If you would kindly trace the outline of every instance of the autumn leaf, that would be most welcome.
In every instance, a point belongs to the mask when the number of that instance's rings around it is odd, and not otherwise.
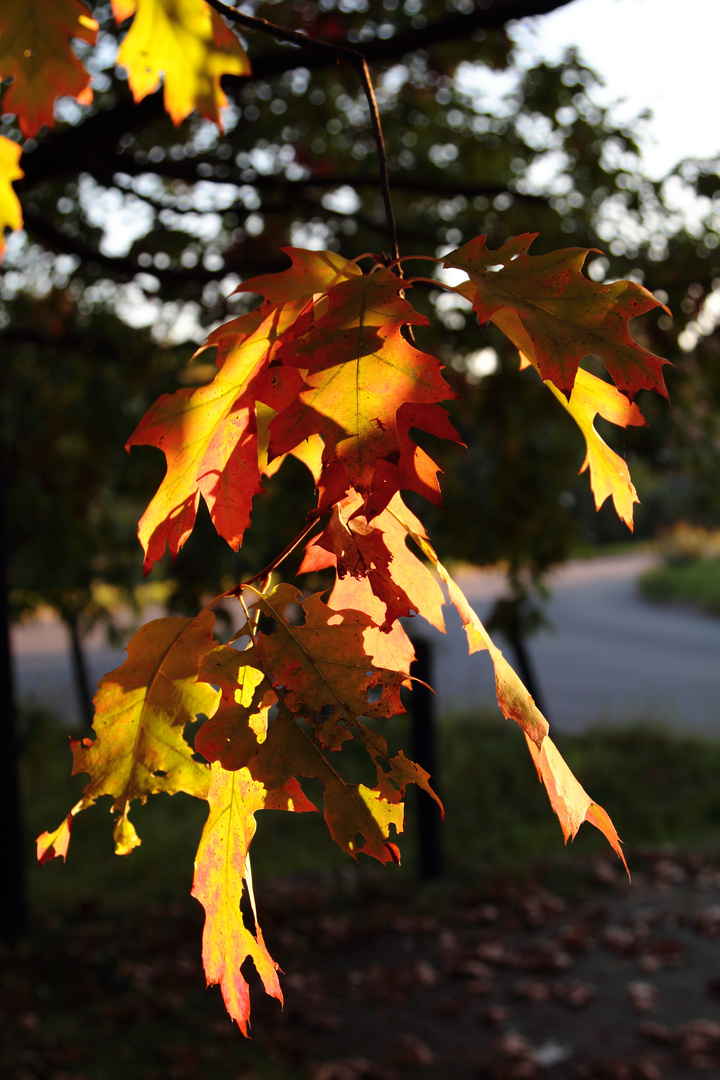
[[[287,305],[260,321],[254,312],[235,322],[231,335],[211,337],[210,344],[220,343],[221,366],[212,383],[195,388],[187,387],[161,397],[147,413],[125,446],[150,445],[162,449],[167,461],[167,474],[139,523],[138,535],[145,551],[144,568],[146,575],[168,546],[174,559],[193,530],[201,497],[206,501],[216,531],[237,551],[250,521],[252,500],[262,489],[258,460],[257,426],[255,406],[260,377],[269,363],[273,346],[280,332],[296,318],[300,305]]]
[[[574,839],[582,823],[586,821],[601,831],[621,859],[629,876],[629,872],[618,835],[605,809],[592,801],[572,773],[550,738],[546,736],[540,748],[526,736],[529,749],[539,777],[547,791],[553,808],[559,819],[565,840]]]
[[[54,103],[56,98],[64,95],[73,96],[84,104],[91,103],[90,76],[72,50],[71,39],[76,38],[94,45],[99,24],[91,16],[86,5],[77,0],[4,0],[0,14],[0,77],[13,79],[3,98],[3,112],[16,114],[21,131],[26,138],[33,135],[45,124],[51,127],[54,122]]]
[[[441,365],[433,356],[419,351],[401,333],[404,325],[424,325],[427,321],[399,293],[410,286],[385,267],[376,267],[372,273],[332,286],[307,333],[283,345],[279,352],[282,363],[303,369],[306,386],[270,426],[270,457],[287,452],[313,434],[321,433],[325,443],[319,507],[323,511],[342,499],[351,486],[367,500],[371,516],[380,512],[402,486],[439,501],[439,496],[428,490],[427,475],[417,473],[414,442],[408,437],[411,425],[444,437],[458,438],[444,410],[436,403],[455,396],[441,375]],[[403,425],[403,413],[408,409],[413,420]]]
[[[335,505],[328,525],[308,546],[298,573],[320,570],[330,566],[336,566],[340,589],[334,591],[330,606],[335,609],[352,608],[366,612],[379,624],[381,631],[390,631],[396,620],[420,612],[437,629],[445,631],[443,613],[444,597],[434,577],[407,545],[407,531],[397,520],[396,514],[412,517],[412,526],[422,530],[422,525],[409,511],[398,494],[394,495],[388,509],[369,521],[361,512],[363,500],[359,493],[352,491],[343,501]],[[368,600],[368,594],[380,601],[381,607]]]
[[[193,530],[201,497],[206,501],[216,531],[237,551],[251,519],[252,500],[262,490],[261,471],[267,472],[267,410],[276,415],[295,400],[303,382],[300,371],[273,363],[280,342],[305,316],[314,296],[329,282],[352,273],[356,268],[333,253],[286,249],[293,265],[286,271],[247,281],[238,289],[269,294],[261,309],[232,320],[213,331],[199,352],[215,347],[218,372],[211,383],[197,388],[187,387],[161,397],[147,413],[125,446],[148,445],[161,449],[167,460],[167,474],[139,523],[138,533],[145,553],[144,570],[146,575],[169,547],[173,560]],[[301,440],[288,449],[315,469],[320,449],[317,439]],[[300,285],[292,272],[295,266],[300,267]],[[265,427],[258,432],[258,409]]]
[[[127,70],[129,85],[136,103],[155,91],[163,78],[165,109],[176,126],[195,110],[221,127],[220,111],[228,102],[219,82],[222,75],[250,75],[250,63],[235,34],[227,28],[220,16],[201,0],[112,0],[116,20],[121,23],[134,12],[134,19],[118,53],[117,63]]]
[[[249,987],[240,970],[246,959],[251,958],[268,995],[283,1001],[275,963],[268,952],[255,911],[255,930],[248,928],[241,907],[244,881],[248,883],[248,888],[254,909],[248,857],[249,848],[256,829],[255,813],[267,805],[267,793],[262,783],[253,780],[247,769],[231,772],[213,764],[208,795],[209,812],[196,857],[192,894],[205,908],[205,923],[203,933],[203,963],[208,985],[219,984],[228,1012],[246,1036],[250,1009]]]
[[[328,289],[342,281],[354,279],[363,276],[360,267],[337,253],[329,250],[310,250],[287,246],[279,249],[291,259],[291,266],[273,274],[262,275],[246,280],[236,289],[236,293],[247,292],[256,293],[264,298],[266,306],[273,306],[326,293]]]
[[[587,453],[580,472],[588,468],[596,509],[600,508],[607,498],[611,496],[618,516],[633,530],[633,504],[639,502],[626,462],[606,444],[594,427],[594,419],[598,415],[619,426],[643,426],[646,422],[636,405],[629,401],[614,386],[579,368],[569,402],[549,380],[547,385],[564,407],[576,421],[586,440]]]
[[[333,730],[340,724],[352,723],[359,717],[388,717],[405,712],[398,693],[403,677],[397,672],[382,672],[373,668],[363,646],[363,633],[372,620],[359,611],[337,612],[327,606],[318,593],[303,600],[299,590],[283,582],[270,593],[259,596],[258,602],[263,611],[277,621],[278,629],[272,634],[259,634],[255,650],[257,662],[272,679],[274,685],[283,687],[285,704],[295,716],[303,716],[315,727],[324,746],[334,739]],[[296,605],[305,620],[298,626],[289,618],[288,609]]]
[[[391,824],[400,833],[403,823],[403,809],[396,786],[388,799],[381,790],[345,782],[285,703],[290,697],[283,687],[271,688],[273,650],[260,658],[255,648],[239,651],[229,646],[220,646],[206,655],[199,676],[221,687],[222,699],[216,713],[198,732],[196,747],[206,758],[232,770],[246,768],[255,781],[260,782],[277,807],[297,812],[317,810],[299,786],[297,776],[320,780],[324,788],[323,813],[331,835],[341,848],[354,857],[361,851],[384,862],[399,860],[389,840]],[[331,745],[333,738],[329,724],[322,729]],[[269,723],[269,712],[274,704],[278,715]]]
[[[585,438],[587,450],[580,472],[588,468],[597,510],[608,497],[612,497],[617,514],[632,531],[633,527],[633,505],[639,501],[626,462],[606,444],[593,425],[597,415],[619,426],[644,426],[646,422],[636,404],[632,403],[614,386],[596,377],[582,368],[578,368],[574,385],[569,400],[556,387],[551,380],[545,380],[545,384],[568,413],[573,417]],[[532,341],[515,311],[503,311],[496,316],[499,327],[520,347],[521,364],[532,366],[539,372]]]
[[[448,588],[450,598],[461,617],[468,641],[470,654],[487,649],[490,654],[495,670],[497,700],[505,719],[514,719],[523,730],[539,775],[546,788],[553,809],[559,818],[565,839],[575,836],[583,821],[588,821],[602,831],[621,859],[625,863],[618,836],[606,811],[591,800],[574,776],[548,736],[549,725],[524,685],[492,640],[461,590],[438,558],[428,541],[408,527],[408,531],[435,566]]]
[[[635,282],[619,281],[608,284],[592,282],[581,273],[589,250],[576,248],[566,249],[535,257],[526,254],[537,234],[524,234],[507,241],[500,249],[488,250],[485,236],[480,236],[445,257],[444,266],[465,270],[471,279],[456,289],[470,299],[480,322],[494,321],[522,351],[524,345],[513,335],[513,324],[502,325],[502,312],[515,311],[526,334],[530,337],[541,378],[550,381],[568,398],[571,393],[580,361],[587,355],[600,356],[618,389],[631,400],[640,388],[648,388],[668,397],[661,370],[667,361],[652,354],[634,340],[627,325],[630,319],[661,305],[652,294]]]
[[[23,178],[24,173],[20,167],[19,162],[22,150],[20,145],[0,135],[0,261],[5,249],[4,233],[6,228],[14,230],[20,229],[23,223],[22,210],[19,199],[12,187],[12,181]]]
[[[128,645],[128,658],[122,666],[102,678],[95,699],[94,739],[71,740],[74,774],[86,772],[90,776],[81,801],[71,814],[90,805],[103,795],[112,795],[116,821],[114,833],[116,854],[128,854],[140,841],[128,816],[131,800],[138,798],[144,803],[148,795],[160,792],[171,794],[181,791],[205,799],[209,780],[207,768],[192,758],[192,750],[183,737],[183,728],[201,713],[213,713],[220,695],[207,684],[196,681],[201,657],[215,644],[211,636],[215,617],[207,611],[194,619],[167,617],[149,622],[136,633]],[[53,847],[55,855],[67,850],[64,833],[57,832],[44,841],[43,851]]]

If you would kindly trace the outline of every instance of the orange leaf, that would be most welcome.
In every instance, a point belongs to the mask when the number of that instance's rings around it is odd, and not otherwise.
[[[256,916],[254,932],[246,925],[240,904],[245,880],[253,903],[248,853],[256,826],[254,813],[265,806],[267,794],[263,784],[253,780],[247,769],[229,772],[213,764],[208,795],[209,812],[196,857],[192,894],[205,908],[205,924],[203,934],[203,962],[208,985],[219,984],[227,1010],[246,1036],[250,1009],[249,989],[240,969],[247,958],[251,958],[267,993],[282,1002],[283,998],[277,975],[277,965],[270,957]]]
[[[117,22],[122,22],[134,10],[135,17],[118,53],[117,63],[126,68],[134,100],[138,102],[157,89],[163,76],[165,109],[176,126],[195,110],[221,126],[220,111],[228,102],[219,82],[223,74],[250,75],[250,63],[236,36],[226,26],[220,17],[201,0],[112,0]]]
[[[379,513],[402,486],[439,501],[439,497],[429,484],[423,455],[418,470],[414,443],[407,434],[411,425],[444,437],[458,438],[445,411],[435,403],[455,396],[441,375],[441,364],[431,355],[420,352],[403,337],[402,326],[427,322],[399,293],[410,286],[384,267],[376,267],[372,273],[331,286],[309,332],[283,345],[279,352],[282,362],[304,369],[306,388],[271,423],[270,456],[285,453],[313,434],[321,433],[325,441],[320,506],[321,511],[341,500],[352,486],[367,500],[369,516]],[[403,411],[409,409],[411,418],[404,422]]]
[[[23,178],[24,174],[19,164],[22,149],[20,145],[0,135],[0,261],[5,249],[4,232],[6,227],[14,230],[21,229],[23,222],[21,204],[12,186],[12,181]]]
[[[14,79],[3,97],[3,112],[16,113],[21,131],[27,137],[35,134],[43,124],[52,125],[54,121],[53,107],[56,98],[63,95],[83,97],[84,104],[88,103],[90,76],[72,50],[70,42],[75,37],[94,45],[99,24],[90,16],[87,6],[78,0],[8,0],[4,0],[0,14],[0,77]]]
[[[379,628],[386,633],[398,619],[418,612],[438,629],[445,630],[442,608],[444,604],[443,594],[432,574],[407,546],[407,532],[390,510],[409,520],[413,527],[422,530],[422,525],[405,506],[399,494],[394,495],[387,510],[373,518],[371,523],[360,513],[363,503],[362,496],[352,490],[347,497],[333,508],[332,516],[324,531],[309,544],[299,573],[336,565],[343,604],[334,590],[329,606],[335,609],[358,608],[376,619],[378,610],[377,605],[365,606],[368,593],[380,600],[385,612]]]
[[[661,370],[666,362],[636,343],[628,330],[628,320],[661,305],[645,288],[629,280],[600,285],[581,274],[588,249],[565,249],[537,257],[526,254],[537,234],[524,234],[509,240],[498,250],[488,250],[485,236],[478,237],[445,257],[444,265],[466,271],[471,278],[456,289],[470,299],[482,325],[489,320],[497,323],[520,350],[527,351],[514,336],[512,326],[502,326],[502,313],[509,309],[516,312],[526,334],[530,337],[541,379],[550,381],[569,398],[580,361],[587,355],[600,355],[618,389],[631,400],[639,389],[648,388],[668,397]]]
[[[236,551],[250,522],[252,498],[262,490],[259,468],[255,403],[260,377],[270,361],[272,349],[279,333],[298,316],[299,303],[269,314],[259,325],[255,312],[233,323],[233,333],[221,337],[217,330],[208,343],[219,344],[221,368],[211,383],[197,388],[187,388],[162,396],[147,413],[125,446],[152,445],[164,451],[168,466],[166,476],[140,521],[138,533],[145,552],[145,574],[164,555],[166,543],[174,559],[194,528],[200,497],[204,498],[217,531]]]
[[[287,248],[294,265],[286,271],[246,282],[239,290],[259,291],[270,297],[260,309],[230,321],[212,332],[201,350],[216,347],[218,372],[211,384],[195,388],[188,387],[160,398],[149,410],[126,445],[151,445],[163,450],[167,460],[167,474],[139,524],[139,536],[145,552],[144,568],[146,575],[168,546],[174,559],[192,531],[201,497],[205,500],[217,532],[237,551],[250,521],[252,498],[262,490],[260,469],[267,471],[267,428],[258,432],[258,401],[263,425],[267,423],[268,410],[277,414],[296,398],[303,381],[297,368],[284,368],[273,363],[280,341],[312,316],[312,299],[330,281],[352,274],[357,268],[332,252],[306,252]],[[289,450],[313,468],[319,440],[301,440]],[[296,265],[301,271],[297,280],[294,274]]]
[[[550,738],[545,738],[540,749],[526,736],[528,746],[540,779],[545,785],[551,804],[559,819],[565,842],[575,837],[582,823],[587,821],[601,831],[618,855],[629,873],[618,835],[605,809],[592,801],[572,773]]]
[[[375,670],[363,647],[363,633],[372,620],[359,611],[335,611],[322,602],[319,593],[303,601],[299,590],[287,584],[280,584],[270,593],[258,598],[261,608],[278,622],[278,629],[272,634],[259,634],[255,651],[257,662],[272,679],[274,685],[283,687],[285,704],[295,716],[303,716],[316,728],[322,744],[327,745],[336,739],[335,729],[341,724],[353,724],[358,716],[389,717],[405,712],[398,694],[402,679],[401,673]],[[299,626],[290,621],[286,612],[290,605],[300,605],[305,621]],[[378,690],[381,694],[377,700],[373,699]]]
[[[468,640],[470,654],[487,649],[494,664],[498,704],[506,719],[514,719],[523,730],[540,777],[545,785],[553,809],[559,818],[565,839],[575,836],[581,823],[586,820],[601,830],[625,864],[617,834],[607,813],[597,804],[593,803],[571,772],[548,736],[548,724],[524,685],[495,645],[459,587],[439,560],[431,546],[423,536],[406,526],[409,534],[433,563],[448,587],[450,598],[461,616]]]

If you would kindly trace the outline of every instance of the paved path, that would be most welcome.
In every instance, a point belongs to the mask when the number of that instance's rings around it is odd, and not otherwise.
[[[529,647],[552,726],[561,731],[581,731],[598,724],[617,725],[640,719],[681,730],[720,736],[720,621],[678,609],[653,607],[640,600],[634,582],[650,561],[649,555],[635,554],[571,563],[554,575],[547,613],[554,628],[531,639]],[[63,628],[54,622],[17,627],[12,634],[19,696],[44,701],[69,720],[77,711],[69,669],[68,645]],[[487,653],[469,657],[460,622],[453,609],[448,609],[448,635],[429,632],[436,646],[435,685],[446,709],[465,713],[494,700],[492,668]],[[503,588],[503,577],[493,572],[469,571],[457,578],[482,618]],[[106,647],[98,635],[92,639],[87,655],[94,680],[123,661],[124,653]]]
[[[640,598],[636,588],[637,577],[653,560],[645,553],[573,562],[553,575],[547,615],[554,629],[540,632],[530,640],[529,649],[552,726],[561,731],[581,731],[601,723],[610,726],[641,720],[677,729],[720,736],[720,621],[678,608],[650,606]],[[437,655],[435,685],[447,708],[464,712],[468,705],[492,701],[494,695],[492,667],[486,653],[467,658],[463,650],[463,633],[459,619],[450,613],[447,638],[433,632]],[[472,572],[458,575],[458,581],[482,619],[502,589],[502,580],[495,574]],[[507,659],[513,663],[512,651],[506,648]]]

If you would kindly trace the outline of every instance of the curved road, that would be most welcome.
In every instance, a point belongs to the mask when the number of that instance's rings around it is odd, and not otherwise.
[[[580,731],[599,724],[616,725],[642,720],[684,731],[720,736],[720,621],[679,609],[652,607],[640,599],[634,586],[638,576],[653,560],[646,553],[573,562],[553,575],[547,613],[554,630],[541,632],[530,640],[529,647],[552,727],[565,731]],[[43,622],[14,628],[12,639],[19,696],[45,702],[70,720],[76,710],[64,630],[54,622]],[[443,636],[419,621],[411,628],[432,639],[435,645],[435,685],[445,710],[460,714],[494,702],[492,667],[487,652],[468,657],[464,634],[454,609],[447,608],[448,635]],[[457,580],[482,618],[504,586],[500,574],[467,570]],[[105,647],[99,637],[91,639],[88,656],[94,680],[121,663],[125,653]],[[509,662],[514,662],[511,651],[504,648]]]

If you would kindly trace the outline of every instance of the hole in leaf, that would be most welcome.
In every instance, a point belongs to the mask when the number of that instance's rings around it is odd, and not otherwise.
[[[288,624],[294,626],[302,626],[306,623],[305,612],[301,605],[297,603],[291,603],[286,606],[284,613],[285,618]]]
[[[166,770],[158,769],[153,772],[153,776],[156,777],[163,778],[167,776],[167,772]]]
[[[373,686],[369,688],[367,696],[367,702],[370,704],[374,704],[380,701],[383,691],[382,684],[377,686]]]

